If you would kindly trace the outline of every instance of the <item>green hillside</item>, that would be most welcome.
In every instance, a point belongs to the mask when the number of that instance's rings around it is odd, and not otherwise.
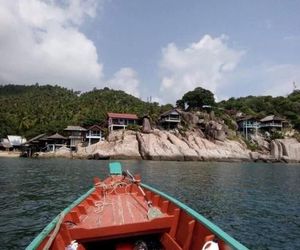
[[[141,116],[145,114],[149,114],[155,119],[165,107],[160,107],[158,103],[147,103],[122,91],[113,90],[106,88],[99,90],[94,90],[83,94],[57,86],[40,86],[38,84],[30,86],[10,85],[0,86],[0,136],[3,137],[9,134],[17,134],[31,137],[41,133],[50,133],[63,130],[68,125],[79,125],[86,126],[94,124],[105,124],[107,112],[126,112],[135,113]]]
[[[300,90],[296,90],[286,97],[281,96],[277,97],[267,96],[252,96],[237,98],[230,98],[229,100],[220,102],[218,106],[223,108],[227,110],[238,110],[242,112],[247,115],[251,115],[258,118],[262,118],[265,116],[273,114],[281,117],[286,119],[292,124],[295,129],[300,130]]]
[[[122,112],[134,113],[141,117],[146,114],[151,116],[152,120],[156,121],[161,113],[171,108],[170,104],[161,106],[157,103],[148,103],[128,94],[123,91],[106,88],[102,89],[95,89],[89,92],[81,93],[58,86],[46,85],[42,87],[37,84],[32,86],[16,85],[10,85],[0,86],[0,136],[4,137],[9,134],[16,134],[25,136],[29,138],[40,133],[50,133],[62,131],[67,125],[76,125],[87,126],[95,124],[105,125],[107,112]],[[245,114],[254,116],[260,118],[273,113],[286,119],[298,130],[300,130],[300,91],[295,91],[286,97],[256,96],[251,96],[231,99],[214,104],[214,98],[212,92],[199,88],[184,94],[182,99],[177,101],[178,105],[184,107],[184,103],[188,103],[195,110],[198,104],[200,110],[203,103],[207,103],[207,93],[209,93],[210,99],[210,104],[218,108],[216,114],[223,118],[222,111],[230,110],[241,111]]]

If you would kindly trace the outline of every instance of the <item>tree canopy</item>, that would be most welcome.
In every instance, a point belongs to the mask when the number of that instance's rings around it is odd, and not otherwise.
[[[161,108],[157,102],[151,103],[145,102],[120,90],[115,90],[107,88],[101,89],[95,89],[80,95],[78,92],[57,86],[49,86],[51,85],[40,86],[38,84],[30,86],[12,85],[0,86],[0,136],[3,137],[9,134],[18,134],[28,137],[32,137],[40,133],[52,133],[61,131],[68,125],[76,125],[87,126],[95,124],[106,124],[106,112],[134,113],[140,116],[147,114],[155,120],[160,115]]]
[[[31,86],[13,85],[0,86],[0,137],[4,137],[10,134],[16,134],[25,136],[29,138],[41,133],[50,133],[59,132],[69,125],[74,125],[89,126],[95,124],[105,125],[107,112],[134,113],[141,117],[146,114],[151,117],[153,121],[157,121],[161,113],[172,108],[172,104],[168,104],[160,106],[157,102],[149,103],[128,94],[123,91],[106,88],[102,89],[97,89],[81,94],[78,92],[61,87],[48,85],[42,86],[36,84]],[[288,120],[298,130],[300,130],[300,91],[297,90],[285,97],[281,96],[277,97],[267,96],[251,96],[236,98],[230,98],[229,100],[215,103],[214,95],[208,90],[199,87],[190,92],[185,93],[181,99],[176,102],[178,106],[184,108],[186,102],[190,110],[201,108],[204,105],[212,105],[218,110],[230,110],[241,111],[245,114],[255,116],[259,118],[272,114],[279,116]]]
[[[194,91],[190,91],[184,94],[182,98],[183,99],[177,100],[176,105],[179,107],[184,108],[185,106],[185,104],[187,104],[189,109],[192,109],[201,108],[205,105],[209,105],[211,106],[215,104],[214,94],[210,91],[200,87],[198,87],[193,90]]]
[[[298,130],[300,130],[300,91],[296,90],[290,94],[286,97],[280,96],[276,97],[268,96],[251,96],[236,98],[230,98],[229,100],[220,102],[218,106],[228,110],[234,110],[241,111],[247,115],[255,116],[259,118],[263,118],[265,116],[273,114],[281,117],[286,119]]]

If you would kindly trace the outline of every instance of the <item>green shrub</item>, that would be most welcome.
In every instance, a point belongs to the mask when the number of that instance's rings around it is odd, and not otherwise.
[[[245,142],[248,149],[252,151],[255,151],[259,149],[258,145],[257,144],[245,139],[244,142]]]
[[[296,132],[293,137],[299,142],[300,142],[300,133],[298,132]]]
[[[229,140],[238,141],[239,142],[240,141],[240,137],[237,135],[229,135],[231,136],[227,136],[228,141]]]
[[[271,140],[280,139],[284,139],[284,138],[283,134],[279,131],[275,131],[271,133],[271,138],[270,136]]]
[[[127,126],[126,129],[129,130],[136,131],[140,131],[140,126],[135,124],[131,124]]]
[[[233,120],[227,117],[222,117],[224,121],[224,124],[228,126],[228,128],[234,131],[236,130],[236,126]]]

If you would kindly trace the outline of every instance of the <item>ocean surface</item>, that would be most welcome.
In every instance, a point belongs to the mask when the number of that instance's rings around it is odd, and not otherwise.
[[[141,173],[144,182],[173,196],[191,207],[209,219],[250,249],[300,249],[300,165],[294,164],[287,165],[283,164],[192,162],[122,161],[124,168],[134,173]],[[104,179],[107,175],[107,169],[108,161],[71,160],[61,159],[17,159],[0,158],[0,249],[24,249],[39,232],[62,210],[74,200],[91,188],[94,175]]]

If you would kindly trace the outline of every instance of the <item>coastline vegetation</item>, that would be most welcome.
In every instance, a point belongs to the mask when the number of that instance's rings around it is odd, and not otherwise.
[[[41,133],[52,133],[63,130],[66,126],[72,124],[84,126],[89,126],[95,124],[105,125],[106,119],[107,112],[130,113],[134,113],[141,117],[147,114],[154,122],[158,119],[160,114],[174,107],[170,104],[162,105],[156,102],[145,102],[120,90],[115,90],[107,88],[97,89],[83,93],[58,86],[44,85],[35,84],[30,86],[20,85],[8,85],[0,86],[0,136],[3,137],[9,134],[18,134],[27,137],[32,137]],[[290,122],[296,130],[300,131],[300,91],[296,90],[286,97],[258,96],[253,96],[234,98],[216,103],[213,94],[209,91],[199,87],[194,90],[185,93],[181,99],[177,101],[177,106],[184,109],[187,103],[189,110],[195,110],[199,109],[204,105],[211,107],[215,111],[215,115],[223,119],[226,125],[233,129],[234,127],[234,119],[229,115],[227,111],[240,111],[247,115],[251,115],[260,118],[270,114],[278,115]]]
[[[225,101],[218,102],[218,107],[223,108],[227,110],[235,110],[240,111],[247,115],[251,115],[258,118],[262,118],[268,115],[273,114],[284,118],[291,123],[296,130],[300,131],[300,90],[294,90],[292,93],[285,97],[283,96],[274,97],[270,96],[251,96],[236,98],[231,98]]]

